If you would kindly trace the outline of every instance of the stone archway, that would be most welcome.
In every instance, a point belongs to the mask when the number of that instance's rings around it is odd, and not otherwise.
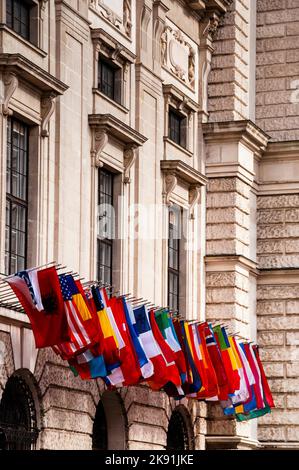
[[[93,428],[92,447],[95,450],[125,450],[127,447],[127,421],[125,409],[120,395],[114,391],[105,391],[101,397],[97,407]]]
[[[168,426],[167,435],[167,441],[166,450],[194,450],[194,432],[191,417],[189,411],[182,405],[178,405],[173,411],[170,418]]]
[[[32,450],[36,448],[40,427],[40,409],[38,391],[37,385],[34,377],[28,369],[19,369],[7,380],[0,404],[0,444],[2,449],[11,450]]]

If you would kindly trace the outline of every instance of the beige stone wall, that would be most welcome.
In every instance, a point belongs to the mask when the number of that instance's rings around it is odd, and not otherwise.
[[[274,397],[276,408],[270,415],[260,420],[258,436],[261,441],[272,442],[283,446],[286,441],[289,445],[298,442],[299,434],[299,384],[298,380],[299,370],[299,313],[298,268],[298,233],[298,206],[299,202],[297,194],[286,194],[283,195],[262,196],[258,198],[258,242],[259,264],[262,270],[258,279],[257,304],[258,326],[258,341],[261,348],[261,355]]]
[[[299,0],[257,0],[257,52],[256,113],[257,123],[275,140],[294,140],[299,138],[299,95],[298,91],[299,87],[299,56],[298,52],[299,42]]]
[[[248,118],[249,114],[249,83],[250,66],[249,62],[250,26],[250,0],[234,0],[228,13],[223,20],[216,35],[213,45],[215,49],[212,59],[212,65],[209,80],[208,95],[209,93],[209,120],[214,122],[221,121],[226,121]]]

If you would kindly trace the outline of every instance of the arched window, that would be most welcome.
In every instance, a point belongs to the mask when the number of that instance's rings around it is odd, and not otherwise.
[[[28,450],[35,449],[36,443],[38,436],[38,430],[35,403],[30,388],[22,376],[17,374],[10,377],[7,382],[5,389],[3,393],[0,405],[0,447],[7,450]]]
[[[120,396],[117,392],[107,391],[103,393],[103,394],[98,404],[94,420],[92,446],[93,450],[126,450],[127,437],[126,434],[127,423],[124,406]]]
[[[178,406],[173,412],[170,419],[168,427],[167,438],[167,450],[176,450],[180,451],[185,450],[194,450],[194,434],[190,416],[186,409],[182,406]]]

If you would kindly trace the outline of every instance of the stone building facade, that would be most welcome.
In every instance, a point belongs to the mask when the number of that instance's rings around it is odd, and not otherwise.
[[[81,381],[70,370],[50,349],[36,350],[27,316],[14,310],[0,306],[0,421],[12,419],[5,438],[8,442],[18,432],[25,445],[41,449],[169,449],[174,428],[181,435],[186,449],[299,448],[299,28],[299,0],[27,0],[0,0],[0,143],[1,147],[0,196],[0,261],[2,274],[24,266],[38,266],[54,260],[92,280],[103,274],[117,289],[162,305],[179,303],[180,313],[190,320],[198,318],[224,322],[242,336],[258,342],[277,407],[271,414],[251,422],[240,423],[223,417],[220,407],[186,399],[178,403],[144,385],[107,393],[100,381]],[[115,239],[105,241],[113,256],[104,259],[102,242],[98,240],[98,198],[102,176],[113,182],[113,192],[104,195],[111,198],[116,215]],[[185,238],[180,244],[178,269],[169,266],[168,229],[173,216],[170,207],[179,207]],[[11,162],[16,154],[19,162],[28,159],[28,175],[24,168],[16,171]],[[19,428],[12,408],[16,405],[27,413]],[[170,292],[170,271],[181,287]]]

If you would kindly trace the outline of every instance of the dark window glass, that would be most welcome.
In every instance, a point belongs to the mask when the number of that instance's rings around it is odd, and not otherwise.
[[[186,147],[186,121],[187,123],[186,117],[171,109],[170,108],[169,115],[169,138],[174,142],[181,146]]]
[[[30,1],[22,0],[6,0],[6,21],[7,25],[24,38],[28,40],[30,39],[30,17],[31,9],[33,5]]]
[[[117,67],[113,64],[101,59],[99,62],[98,85],[99,90],[108,97],[115,101],[119,103],[121,102],[121,69]]]
[[[7,132],[7,145],[6,196],[5,259],[5,265],[6,273],[10,274],[26,268],[27,237],[28,189],[28,127],[18,120],[12,119],[8,119]]]
[[[114,232],[113,201],[113,174],[106,170],[101,169],[99,172],[99,186],[98,198],[99,210],[97,250],[97,272],[98,280],[102,281],[111,285],[112,283],[112,261]]]
[[[172,311],[179,311],[179,293],[180,271],[180,227],[181,211],[179,207],[174,206],[169,209],[169,222],[168,245],[168,305]]]

